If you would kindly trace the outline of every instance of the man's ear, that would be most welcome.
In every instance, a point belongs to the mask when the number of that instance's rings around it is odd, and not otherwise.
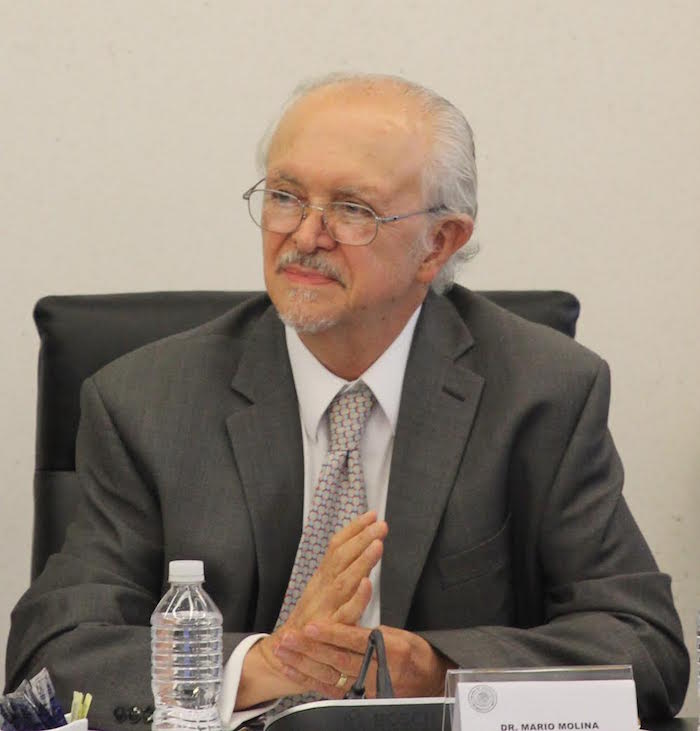
[[[424,257],[418,270],[417,277],[420,282],[429,285],[437,275],[450,257],[467,243],[473,234],[474,222],[470,216],[463,214],[453,216],[438,222],[429,235],[430,246],[428,252]]]

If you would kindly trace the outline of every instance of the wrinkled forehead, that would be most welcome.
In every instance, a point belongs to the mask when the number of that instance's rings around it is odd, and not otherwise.
[[[429,117],[415,99],[390,87],[377,88],[348,85],[340,85],[313,91],[296,102],[282,118],[271,140],[267,161],[268,173],[280,171],[296,175],[313,177],[318,172],[327,178],[335,174],[347,182],[346,178],[368,178],[375,184],[383,178],[387,188],[401,189],[412,183],[420,184],[420,175],[430,150],[431,131]]]

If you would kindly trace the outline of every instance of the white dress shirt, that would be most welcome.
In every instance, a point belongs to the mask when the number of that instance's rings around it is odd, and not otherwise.
[[[362,435],[360,451],[367,494],[368,508],[377,512],[379,520],[383,520],[385,515],[392,452],[406,365],[416,324],[420,311],[420,306],[410,318],[399,335],[377,360],[355,381],[348,382],[327,370],[304,345],[296,331],[289,327],[285,328],[286,342],[299,405],[304,463],[304,490],[303,517],[305,523],[312,503],[314,490],[329,445],[328,407],[338,393],[361,381],[371,389],[376,401]],[[225,666],[221,694],[218,706],[224,728],[234,728],[248,719],[265,711],[274,704],[243,711],[233,711],[244,658],[248,651],[265,634],[256,634],[248,637],[236,647]],[[370,573],[372,597],[358,624],[371,628],[380,624],[380,600],[379,591],[381,562]]]

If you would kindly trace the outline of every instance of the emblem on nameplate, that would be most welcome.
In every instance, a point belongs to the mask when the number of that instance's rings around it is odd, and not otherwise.
[[[487,713],[493,710],[497,703],[497,695],[495,690],[489,685],[477,685],[470,690],[468,696],[468,702],[471,708],[480,713]]]

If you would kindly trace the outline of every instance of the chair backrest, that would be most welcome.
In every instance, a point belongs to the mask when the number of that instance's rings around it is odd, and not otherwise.
[[[75,441],[79,418],[79,392],[83,380],[117,357],[147,343],[206,322],[257,293],[208,291],[204,292],[170,292],[56,296],[43,297],[35,306],[34,317],[41,340],[39,361],[34,502],[35,511],[31,570],[33,578],[40,573],[49,555],[60,549],[80,496],[80,488],[75,472]],[[555,291],[481,292],[496,303],[527,319],[547,325],[573,337],[579,312],[579,303],[573,295]]]

